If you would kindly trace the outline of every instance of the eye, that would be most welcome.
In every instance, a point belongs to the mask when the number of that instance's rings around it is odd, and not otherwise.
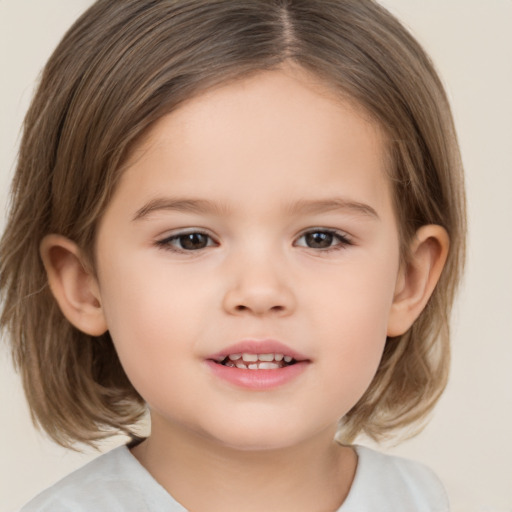
[[[200,232],[189,232],[187,233],[180,233],[166,238],[157,242],[157,246],[166,249],[173,250],[179,252],[185,252],[201,250],[216,244],[208,234]]]
[[[306,247],[313,249],[326,250],[331,250],[340,249],[348,245],[351,245],[351,241],[349,240],[348,236],[343,233],[333,230],[315,229],[307,232],[298,238],[296,244],[297,246]]]

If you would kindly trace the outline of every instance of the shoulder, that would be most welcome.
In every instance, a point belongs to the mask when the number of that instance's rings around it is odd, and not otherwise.
[[[36,512],[75,510],[79,512],[91,509],[98,494],[103,496],[125,490],[129,482],[130,468],[122,467],[126,448],[121,447],[101,456],[70,474],[38,495],[20,510],[23,512]],[[105,510],[98,507],[98,510]]]
[[[172,510],[178,511],[183,509],[169,506],[172,499],[166,492],[146,471],[131,454],[125,445],[99,457],[61,480],[38,495],[22,508],[20,512],[117,512],[134,510],[138,512]]]
[[[403,458],[384,454],[362,446],[355,446],[358,457],[358,465],[350,493],[339,512],[362,512],[378,510],[384,512],[449,512],[448,498],[441,482],[432,470],[420,463]]]

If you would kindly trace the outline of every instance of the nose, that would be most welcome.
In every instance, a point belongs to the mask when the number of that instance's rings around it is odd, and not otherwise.
[[[296,298],[291,286],[291,280],[283,265],[270,256],[262,256],[256,257],[238,258],[236,263],[229,266],[227,282],[228,283],[223,300],[223,309],[230,314],[239,315],[248,314],[256,316],[274,315],[283,316],[291,314],[296,309]]]

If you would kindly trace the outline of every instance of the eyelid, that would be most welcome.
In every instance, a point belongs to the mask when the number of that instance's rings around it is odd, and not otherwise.
[[[217,246],[219,243],[214,236],[207,229],[199,228],[190,227],[192,228],[177,229],[168,233],[163,237],[158,238],[155,242],[156,246],[164,250],[167,250],[179,253],[190,253],[199,252],[209,247]],[[181,249],[172,245],[171,242],[177,240],[181,237],[191,234],[199,234],[208,237],[211,242],[205,248],[192,250]]]
[[[191,227],[189,228],[177,229],[170,232],[165,236],[158,239],[154,242],[156,246],[162,249],[180,253],[189,253],[199,252],[207,248],[218,246],[219,244],[214,235],[208,229]],[[317,227],[313,227],[303,230],[295,239],[294,246],[303,247],[310,249],[316,252],[327,252],[342,249],[349,245],[353,245],[353,237],[346,232],[335,228]],[[310,233],[326,233],[331,235],[337,239],[338,243],[326,248],[319,248],[309,247],[296,242]],[[190,234],[199,234],[205,236],[209,239],[209,243],[205,247],[197,249],[184,249],[173,245],[172,242],[177,240],[182,237]]]
[[[327,248],[321,249],[310,248],[306,246],[300,245],[298,247],[304,247],[321,252],[326,252],[330,250],[334,250],[343,248],[349,245],[353,245],[353,237],[346,232],[338,229],[332,228],[318,227],[309,228],[304,230],[297,236],[295,244],[296,245],[298,240],[311,233],[327,233],[332,235],[338,239],[339,243]]]

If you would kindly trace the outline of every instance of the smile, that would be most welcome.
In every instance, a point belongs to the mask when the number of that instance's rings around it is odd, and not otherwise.
[[[283,386],[300,376],[309,366],[312,361],[307,357],[297,352],[288,346],[275,340],[267,339],[253,340],[244,340],[228,347],[224,351],[211,355],[206,361],[213,375],[221,380],[235,387],[255,391],[264,391]]]
[[[257,354],[249,353],[239,353],[235,354],[231,354],[218,362],[224,366],[246,370],[276,370],[296,363],[295,359],[291,356],[278,353]]]

